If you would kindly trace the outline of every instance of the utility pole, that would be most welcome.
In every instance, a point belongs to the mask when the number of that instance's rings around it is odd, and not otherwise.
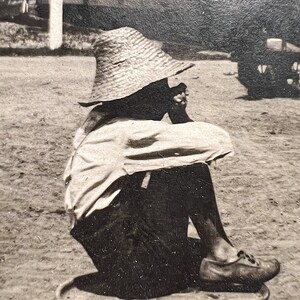
[[[52,50],[59,48],[62,44],[63,30],[63,0],[50,0],[49,7],[50,10],[49,15],[49,48]]]

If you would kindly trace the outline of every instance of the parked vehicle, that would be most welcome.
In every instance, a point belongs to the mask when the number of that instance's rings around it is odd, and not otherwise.
[[[282,39],[274,38],[268,38],[264,43],[260,43],[260,45],[253,45],[252,49],[248,49],[248,51],[236,51],[232,53],[232,61],[238,62],[238,76],[239,80],[248,90],[249,97],[258,98],[268,96],[272,97],[278,95],[291,96],[300,90],[300,47],[287,42]]]

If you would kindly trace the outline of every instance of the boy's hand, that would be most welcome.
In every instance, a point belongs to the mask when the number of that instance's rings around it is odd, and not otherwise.
[[[188,117],[188,116],[185,110],[187,105],[188,92],[187,89],[186,85],[182,83],[181,83],[176,87],[172,88],[171,97],[169,105],[168,113],[172,123],[184,123],[193,121]]]

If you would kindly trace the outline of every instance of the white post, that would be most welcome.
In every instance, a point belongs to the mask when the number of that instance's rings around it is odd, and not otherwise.
[[[49,15],[49,46],[51,50],[57,49],[58,48],[62,45],[63,27],[63,0],[50,0],[49,7],[50,10]]]

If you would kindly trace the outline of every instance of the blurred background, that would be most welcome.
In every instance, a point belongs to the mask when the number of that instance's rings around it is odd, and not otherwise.
[[[279,0],[157,0],[148,1],[143,0],[63,0],[63,22],[86,28],[96,28],[107,30],[125,26],[133,27],[144,33],[147,37],[158,40],[184,44],[195,45],[204,49],[230,52],[239,47],[245,47],[249,44],[255,43],[262,35],[272,37],[282,38],[290,42],[300,46],[300,0],[283,1]],[[20,14],[30,14],[45,19],[49,18],[49,0],[0,0],[0,17],[2,21],[11,21],[20,19]]]

